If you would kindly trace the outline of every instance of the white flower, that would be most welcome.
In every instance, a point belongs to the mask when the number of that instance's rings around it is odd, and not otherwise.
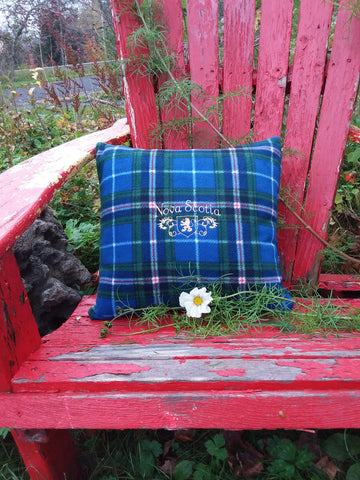
[[[200,289],[196,287],[189,293],[183,292],[180,294],[179,301],[180,306],[186,308],[186,313],[189,317],[200,318],[203,313],[209,313],[211,310],[209,306],[213,299],[210,292],[207,292],[205,287]]]

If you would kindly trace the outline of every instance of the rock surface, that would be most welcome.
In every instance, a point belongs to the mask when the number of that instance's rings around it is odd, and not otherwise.
[[[21,274],[32,308],[41,335],[45,335],[60,326],[71,314],[81,299],[80,288],[90,283],[91,275],[84,265],[73,255],[66,251],[68,240],[63,228],[54,216],[50,208],[46,207],[38,218],[15,243],[14,250]]]

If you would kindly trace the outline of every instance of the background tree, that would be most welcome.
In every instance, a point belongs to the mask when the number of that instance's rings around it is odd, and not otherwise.
[[[3,66],[12,74],[14,70],[21,62],[24,57],[24,53],[29,45],[29,37],[36,28],[36,24],[37,14],[40,8],[48,2],[44,0],[0,0],[0,12],[2,23],[1,39],[3,43],[1,53],[3,58],[2,62]]]
[[[54,62],[59,65],[64,65],[68,61],[67,52],[71,51],[72,57],[76,56],[78,60],[86,61],[88,57],[86,46],[90,39],[103,53],[103,60],[117,58],[111,11],[108,0],[84,0],[80,1],[68,0],[0,0],[0,72],[13,74],[14,69],[23,64],[31,66],[48,66]]]

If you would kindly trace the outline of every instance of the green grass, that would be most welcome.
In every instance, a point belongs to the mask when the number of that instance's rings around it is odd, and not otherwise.
[[[181,430],[177,431],[157,430],[127,430],[123,431],[107,430],[73,430],[72,433],[83,480],[228,480],[246,478],[258,480],[357,480],[360,476],[360,434],[358,430],[319,430],[303,431],[287,430],[233,431],[211,430]],[[3,438],[0,434],[0,480],[28,480],[28,475],[10,434]]]

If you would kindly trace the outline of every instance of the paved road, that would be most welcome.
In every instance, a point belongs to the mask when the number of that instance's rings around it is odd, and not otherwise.
[[[74,88],[81,93],[87,92],[88,93],[92,93],[101,90],[96,80],[96,76],[90,76],[81,78],[75,80],[79,86],[75,87],[71,86],[71,91],[74,93],[73,87]],[[17,88],[15,89],[18,95],[15,99],[17,105],[23,107],[29,106],[29,90],[31,86],[24,88]],[[43,102],[49,96],[44,89],[34,85],[35,89],[33,93],[35,99],[39,102]],[[57,94],[61,100],[67,94],[61,86],[61,82],[53,82],[56,94]],[[11,90],[4,90],[4,95],[11,98]]]

